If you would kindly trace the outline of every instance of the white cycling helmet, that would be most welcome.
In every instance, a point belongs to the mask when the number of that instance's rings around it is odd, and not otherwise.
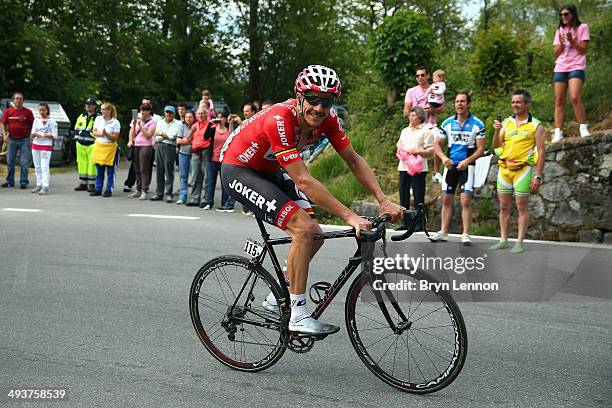
[[[302,93],[310,90],[324,92],[331,94],[338,98],[341,94],[341,85],[340,80],[335,71],[330,68],[320,65],[309,65],[298,74],[295,82],[294,89],[296,93]]]

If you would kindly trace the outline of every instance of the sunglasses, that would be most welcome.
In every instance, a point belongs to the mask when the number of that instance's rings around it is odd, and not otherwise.
[[[559,16],[563,17],[571,15],[571,13],[569,12],[564,12],[559,14],[561,15]]]
[[[331,108],[334,102],[334,98],[330,98],[320,97],[310,94],[304,94],[304,99],[311,105],[315,106],[320,105],[324,108]]]
[[[417,79],[419,77],[425,77],[428,75],[426,74],[416,74]]]

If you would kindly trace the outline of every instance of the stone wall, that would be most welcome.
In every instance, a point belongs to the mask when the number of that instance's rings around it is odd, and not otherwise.
[[[527,235],[530,239],[612,243],[612,132],[607,131],[585,139],[575,138],[547,146],[544,180],[538,193],[531,196],[529,201],[530,217],[530,224]],[[474,221],[477,225],[483,223],[496,224],[499,207],[496,192],[497,164],[492,162],[486,184],[475,191],[474,210]],[[440,187],[434,184],[428,191],[426,203],[430,213],[430,230],[439,229],[440,197]],[[377,205],[356,201],[352,207],[362,214],[371,214],[377,210]],[[460,207],[457,199],[450,232],[461,232]],[[513,213],[511,230],[516,237],[516,209]]]
[[[531,196],[529,201],[530,217],[529,238],[548,240],[593,242],[603,242],[612,243],[612,133],[608,132],[584,139],[574,138],[547,146],[544,180],[537,194]],[[491,166],[486,185],[474,194],[478,199],[497,199],[496,188],[497,164]],[[495,202],[495,213],[499,207]]]

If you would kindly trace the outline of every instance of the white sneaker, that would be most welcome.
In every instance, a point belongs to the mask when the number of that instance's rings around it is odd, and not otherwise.
[[[288,327],[290,331],[308,334],[317,335],[326,335],[333,334],[339,331],[341,327],[334,325],[328,324],[320,322],[310,316],[306,316],[308,317],[303,318],[296,322],[290,321]]]
[[[142,192],[139,198],[139,200],[147,200],[147,192]]]
[[[560,142],[563,138],[564,137],[563,133],[560,128],[555,128],[554,131],[554,135],[551,141],[551,143],[556,143]]]
[[[440,231],[433,234],[429,237],[430,241],[435,242],[447,242],[448,240],[448,234],[445,234]]]
[[[470,246],[472,243],[471,239],[469,235],[470,234],[463,234],[461,240],[462,244],[465,246]]]
[[[203,209],[206,210],[211,210],[212,208],[212,206],[208,204],[204,206]]]
[[[131,193],[127,196],[130,198],[136,198],[141,196],[139,195],[143,194],[139,191],[135,191]]]
[[[586,124],[581,124],[580,127],[579,131],[582,138],[589,137],[590,135],[590,131],[589,133],[588,128]]]

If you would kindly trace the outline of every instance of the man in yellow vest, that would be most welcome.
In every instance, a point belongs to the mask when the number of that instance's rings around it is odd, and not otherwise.
[[[78,191],[86,191],[93,192],[95,187],[96,171],[96,167],[92,160],[93,146],[95,139],[92,133],[93,125],[95,120],[98,115],[96,111],[97,105],[96,101],[92,98],[88,98],[85,102],[85,112],[78,117],[75,126],[76,149],[79,178],[79,185],[73,190]]]
[[[514,195],[518,212],[518,240],[510,252],[517,254],[524,251],[523,242],[529,222],[528,201],[530,193],[536,193],[542,183],[545,159],[545,131],[542,123],[528,112],[531,101],[531,95],[525,90],[519,89],[513,93],[511,102],[513,115],[501,122],[495,119],[494,126],[493,148],[499,157],[499,169],[497,183],[497,188],[500,206],[499,218],[501,237],[500,241],[489,249],[494,250],[508,248],[508,232],[512,207],[512,195]]]

